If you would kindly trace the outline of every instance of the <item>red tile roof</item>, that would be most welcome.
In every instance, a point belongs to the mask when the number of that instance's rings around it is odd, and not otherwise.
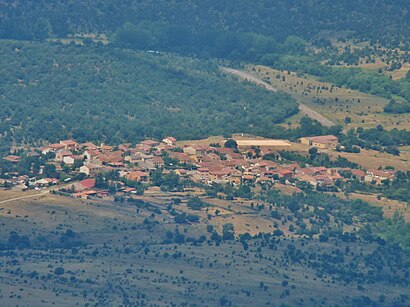
[[[79,182],[78,184],[85,188],[86,189],[90,189],[94,187],[95,185],[95,179],[86,179],[84,180]]]

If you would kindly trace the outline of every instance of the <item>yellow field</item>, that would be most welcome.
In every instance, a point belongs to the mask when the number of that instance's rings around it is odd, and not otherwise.
[[[230,138],[235,139],[239,146],[274,146],[287,147],[291,144],[285,140],[275,140],[253,135],[245,134],[233,134]],[[182,147],[195,144],[200,145],[209,145],[215,143],[222,145],[227,139],[222,136],[212,136],[206,139],[196,140],[178,141],[177,144],[178,146]]]

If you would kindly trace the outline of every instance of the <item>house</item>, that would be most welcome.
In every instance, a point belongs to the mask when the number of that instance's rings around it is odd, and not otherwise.
[[[335,149],[338,144],[338,139],[336,136],[330,135],[324,135],[324,136],[304,137],[300,139],[300,142],[305,145],[311,146],[322,149]]]
[[[373,169],[367,171],[367,175],[365,177],[365,181],[367,182],[371,182],[373,181],[379,184],[384,180],[393,180],[395,176],[395,172],[393,171],[386,171]]]
[[[213,151],[218,153],[222,155],[233,154],[234,152],[232,148],[214,148]]]
[[[175,146],[177,140],[173,137],[167,137],[163,139],[162,142],[169,146]]]
[[[77,161],[81,161],[85,158],[83,156],[75,155],[70,155],[68,156],[64,156],[63,158],[63,162],[68,165],[72,165]]]
[[[145,160],[153,158],[153,155],[143,153],[139,152],[137,152],[131,155],[127,156],[126,156],[124,160],[130,163],[137,163],[144,162]]]
[[[86,165],[81,166],[79,172],[82,173],[83,173],[90,177],[94,177],[99,174],[108,172],[110,170],[104,166],[92,164],[88,164]]]
[[[284,169],[279,169],[281,170],[274,171],[274,174],[276,174],[281,178],[283,178],[288,179],[293,177],[293,171]]]
[[[327,176],[323,175],[318,175],[313,178],[316,180],[317,184],[317,186],[326,187],[333,186],[333,180]]]
[[[47,154],[49,152],[55,152],[57,151],[65,148],[65,145],[58,143],[54,143],[56,144],[51,144],[46,148],[48,149],[43,150],[43,154]]]
[[[10,155],[8,156],[7,156],[4,158],[3,159],[12,163],[18,163],[20,161],[20,157],[18,156]]]
[[[227,168],[223,168],[223,169],[210,170],[209,172],[209,176],[210,180],[219,182],[222,181],[229,181],[229,175],[233,172],[231,169]]]
[[[183,169],[178,169],[174,171],[176,172],[175,173],[180,176],[182,177],[186,177],[187,175],[187,170]]]
[[[302,172],[307,175],[312,176],[324,174],[327,172],[327,168],[325,167],[310,167],[306,168],[302,168],[297,172]]]
[[[34,182],[34,185],[38,187],[46,187],[52,185],[58,184],[59,182],[59,180],[58,179],[48,178],[43,178],[45,179],[41,179]]]
[[[95,179],[85,179],[75,184],[75,190],[78,191],[82,191],[91,189],[95,187],[95,183],[96,183]]]
[[[144,144],[137,144],[134,150],[135,151],[144,152],[142,153],[147,153],[151,151],[152,149],[152,147],[148,145]]]
[[[175,159],[182,163],[192,163],[193,161],[189,154],[185,153],[175,152],[170,152],[169,155],[170,158]]]
[[[92,150],[96,150],[97,148],[97,146],[91,142],[85,142],[87,143],[83,143],[82,146],[84,148]]]
[[[121,162],[125,161],[124,160],[123,156],[123,152],[119,151],[114,151],[116,152],[109,152],[101,154],[98,156],[98,160],[103,164],[107,164],[109,165]]]
[[[60,141],[60,144],[64,146],[65,149],[74,149],[78,148],[79,144],[76,142],[72,140],[63,140],[65,141]]]
[[[140,171],[132,171],[134,172],[129,172],[126,176],[127,179],[133,181],[143,182],[147,182],[149,179],[149,173]]]
[[[114,148],[114,146],[107,145],[103,144],[102,143],[99,147],[99,149],[103,152],[109,152],[113,150]]]
[[[210,146],[198,145],[192,145],[185,147],[183,150],[184,153],[186,153],[190,155],[204,155],[207,153],[212,151],[212,148],[208,147]]]
[[[140,143],[140,144],[145,145],[151,147],[155,147],[159,145],[160,143],[158,141],[152,140],[145,140],[141,142]]]
[[[152,163],[153,163],[155,167],[163,167],[165,164],[163,158],[159,157],[152,157],[154,158],[150,159]]]
[[[91,190],[89,191],[84,191],[73,194],[73,197],[76,198],[89,199],[89,197],[97,195],[97,191]]]
[[[304,173],[298,173],[296,176],[296,177],[298,180],[306,182],[310,184],[315,188],[318,186],[318,182],[315,178],[310,175],[308,175]]]
[[[63,161],[64,157],[71,156],[74,154],[72,152],[68,150],[63,149],[58,151],[57,150],[55,160],[58,161]]]
[[[93,161],[98,160],[98,158],[101,154],[101,152],[97,150],[93,149],[89,149],[89,150],[84,151],[84,156],[87,162],[90,163],[95,162]]]
[[[140,162],[138,163],[138,167],[142,169],[143,170],[149,171],[157,169],[156,168],[156,167],[154,163],[153,163],[151,159],[147,159],[149,160],[145,160],[144,162]]]
[[[366,174],[364,171],[355,169],[352,169],[351,172],[358,180],[363,181],[365,180]]]
[[[242,181],[244,184],[249,183],[253,183],[255,179],[255,176],[251,174],[244,174],[242,177]]]

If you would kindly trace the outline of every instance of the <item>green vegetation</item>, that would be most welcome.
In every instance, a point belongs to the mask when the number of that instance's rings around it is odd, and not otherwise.
[[[397,130],[399,129],[386,130],[379,124],[376,128],[364,129],[360,127],[355,130],[353,129],[349,130],[346,135],[341,135],[341,144],[346,148],[343,150],[354,152],[354,148],[358,146],[362,148],[369,149],[377,150],[381,152],[385,151],[385,152],[396,155],[400,155],[400,150],[399,152],[398,146],[403,146],[410,145],[410,132],[406,130]],[[340,146],[337,148],[340,150]]]
[[[384,193],[388,198],[404,201],[410,204],[410,172],[397,172],[396,177],[393,181],[391,181],[385,182]]]
[[[406,223],[403,216],[399,215],[396,211],[392,219],[386,219],[384,220],[376,226],[376,232],[384,238],[388,242],[397,244],[406,250],[410,252],[410,223]]]
[[[295,214],[299,218],[313,216],[307,208],[311,206],[314,213],[319,218],[311,219],[315,221],[313,226],[314,232],[310,232],[311,235],[318,233],[327,226],[326,230],[336,229],[335,223],[341,222],[348,225],[359,222],[380,222],[383,218],[383,212],[381,208],[372,206],[366,202],[359,200],[343,200],[335,196],[322,193],[313,192],[294,194],[290,196],[282,194],[276,190],[270,190],[262,193],[259,197],[265,201],[274,204],[278,207],[285,207]],[[305,224],[300,230],[307,231]],[[333,221],[330,217],[334,217]]]
[[[243,132],[268,134],[274,124],[297,112],[297,103],[285,94],[271,93],[250,84],[240,83],[220,73],[217,65],[213,62],[202,62],[192,59],[166,55],[153,55],[99,46],[79,47],[17,42],[0,42],[2,81],[0,88],[2,107],[0,111],[2,142],[7,144],[13,141],[18,143],[31,142],[43,139],[51,142],[70,137],[78,140],[115,143],[126,141],[135,142],[147,136],[160,138],[166,135],[173,135],[180,139],[200,138],[205,136]]]
[[[327,0],[301,1],[252,1],[246,0],[232,1],[204,0],[199,3],[185,0],[176,2],[147,0],[130,2],[126,0],[113,1],[105,0],[96,0],[91,3],[78,0],[69,1],[57,0],[52,2],[45,0],[40,0],[35,2],[3,1],[0,5],[1,18],[0,37],[19,39],[41,39],[54,35],[60,37],[75,33],[111,33],[127,22],[133,22],[146,31],[154,33],[165,27],[172,33],[171,39],[180,42],[180,47],[185,46],[189,50],[197,32],[204,32],[209,34],[201,40],[216,38],[223,44],[228,45],[235,41],[235,35],[228,36],[228,41],[214,34],[217,28],[235,33],[258,33],[283,41],[290,36],[294,35],[315,41],[319,45],[326,45],[329,41],[316,35],[321,31],[327,30],[337,33],[346,32],[341,36],[346,39],[354,37],[382,42],[387,45],[398,46],[401,41],[409,42],[408,23],[408,2],[404,0],[381,0],[375,1],[363,0],[355,1],[354,5],[348,0],[335,1]],[[142,31],[141,38],[145,35]]]

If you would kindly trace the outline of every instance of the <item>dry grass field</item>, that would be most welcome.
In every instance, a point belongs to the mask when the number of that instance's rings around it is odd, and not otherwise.
[[[283,140],[275,140],[253,135],[247,134],[234,134],[230,137],[236,140],[239,146],[245,146],[243,147],[254,146],[263,146],[285,148],[290,146],[290,142]],[[205,139],[198,140],[194,140],[178,141],[177,144],[180,147],[188,146],[193,144],[200,145],[220,144],[222,146],[227,139],[222,136],[212,136]]]

